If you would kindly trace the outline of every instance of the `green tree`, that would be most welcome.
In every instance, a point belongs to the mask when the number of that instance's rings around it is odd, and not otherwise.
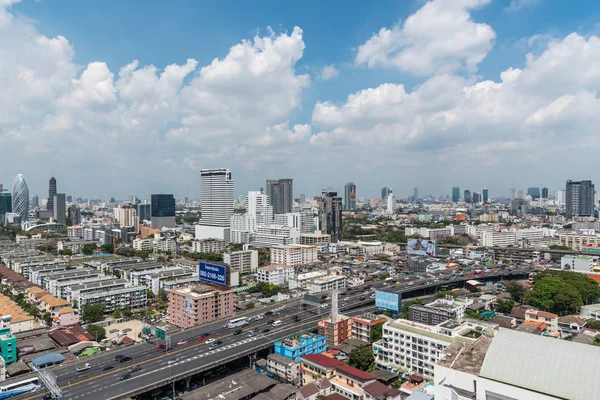
[[[126,308],[122,310],[122,314],[124,318],[128,319],[132,318],[133,314],[131,309],[130,308]]]
[[[449,290],[445,290],[443,291],[439,291],[434,295],[434,299],[441,299],[446,297],[447,296],[456,297],[456,293]]]
[[[59,250],[59,254],[61,255],[65,255],[72,256],[73,254],[72,250],[70,249],[62,249],[64,250]]]
[[[371,342],[375,342],[381,340],[382,338],[382,331],[384,323],[380,322],[372,327],[370,333],[370,338]]]
[[[405,302],[403,302],[400,314],[400,318],[407,319],[409,315],[409,307],[413,305],[421,305],[423,304],[421,300],[419,299],[412,299],[414,300],[409,300]]]
[[[522,303],[523,300],[526,293],[525,288],[521,285],[518,283],[514,282],[510,282],[505,285],[506,292],[510,294],[513,300],[518,303]]]
[[[150,253],[145,251],[137,251],[134,253],[135,257],[143,258],[141,259],[146,260],[150,257]]]
[[[569,250],[569,247],[562,245],[551,245],[550,244],[549,249],[556,250]]]
[[[596,346],[600,346],[600,335],[596,335],[592,344],[592,345]]]
[[[248,290],[249,293],[262,293],[263,297],[270,297],[275,295],[283,290],[280,286],[263,282],[259,282]]]
[[[104,311],[105,307],[104,304],[99,303],[95,304],[87,304],[83,305],[82,310],[82,316],[83,320],[87,323],[91,323],[95,322],[102,321],[104,317]]]
[[[95,341],[100,341],[106,338],[106,331],[103,327],[96,325],[92,324],[88,324],[87,326],[86,324],[86,330],[93,336]]]
[[[385,238],[385,241],[389,242],[398,243],[405,243],[408,241],[407,240],[406,236],[401,233],[397,231],[389,233]]]
[[[113,243],[106,243],[101,246],[101,250],[105,253],[113,253],[114,251],[114,247]]]
[[[119,309],[115,309],[112,313],[112,317],[115,319],[120,319],[121,317],[121,313]]]
[[[501,299],[497,301],[496,306],[497,311],[501,313],[508,314],[511,312],[516,303],[514,300],[510,299]]]
[[[255,307],[255,306],[254,302],[249,302],[248,304],[247,302],[246,309],[247,310],[254,309]]]
[[[585,323],[585,327],[588,328],[596,330],[600,330],[600,320],[589,320]]]
[[[52,316],[50,312],[46,312],[43,314],[43,318],[46,325],[47,326],[49,327],[52,326]]]
[[[97,247],[95,244],[91,244],[87,243],[82,246],[81,253],[85,255],[92,255],[94,251],[95,249],[96,251]]]
[[[147,289],[146,291],[147,295],[147,298],[152,299],[156,298],[155,297],[155,295],[151,289]]]
[[[557,277],[546,276],[540,279],[536,279],[533,289],[527,294],[526,299],[527,303],[546,311],[552,312],[559,315],[564,315],[575,312],[584,304],[580,293],[574,287]]]
[[[352,350],[349,356],[348,363],[351,366],[361,370],[362,371],[368,372],[372,370],[374,366],[374,358],[371,346],[362,346],[353,350]]]
[[[379,274],[379,278],[382,279],[386,279],[390,277],[390,274],[387,272],[382,272]]]
[[[478,312],[471,310],[467,309],[466,311],[465,309],[465,315],[467,318],[478,319],[478,320],[482,319],[482,318]]]
[[[168,301],[168,292],[163,289],[159,289],[158,297],[159,301],[164,302]]]

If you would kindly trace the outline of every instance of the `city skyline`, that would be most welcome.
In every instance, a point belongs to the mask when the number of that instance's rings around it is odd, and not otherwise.
[[[294,193],[313,195],[330,186],[341,193],[349,180],[359,187],[359,196],[374,197],[382,186],[390,185],[398,198],[410,195],[412,187],[419,187],[421,195],[449,194],[453,184],[478,191],[487,186],[492,197],[508,192],[512,186],[561,188],[567,179],[591,179],[598,140],[593,128],[597,119],[597,81],[593,79],[600,47],[592,22],[600,13],[599,3],[575,1],[567,14],[552,1],[519,2],[528,6],[511,7],[504,1],[354,2],[352,6],[335,1],[320,9],[329,26],[317,23],[309,10],[321,4],[309,1],[301,9],[276,3],[255,11],[237,3],[241,15],[252,15],[234,22],[225,16],[232,6],[226,2],[202,6],[186,0],[174,7],[158,4],[146,8],[142,19],[136,5],[116,2],[92,13],[87,2],[71,6],[67,13],[59,1],[8,0],[0,5],[1,54],[9,54],[0,69],[10,86],[0,88],[8,101],[0,100],[0,137],[4,161],[1,181],[7,184],[18,172],[26,175],[32,193],[45,198],[43,170],[49,166],[65,194],[99,199],[110,186],[113,197],[123,198],[132,193],[145,198],[156,192],[199,198],[199,170],[225,166],[236,173],[236,196],[259,188],[274,175],[294,178]],[[576,134],[584,145],[565,153],[567,138]],[[109,16],[128,28],[107,32],[105,21]],[[448,26],[430,25],[435,20],[460,21]],[[336,168],[319,161],[328,158]],[[456,45],[443,46],[447,39]],[[178,30],[166,28],[177,23]],[[544,161],[561,158],[558,163]]]

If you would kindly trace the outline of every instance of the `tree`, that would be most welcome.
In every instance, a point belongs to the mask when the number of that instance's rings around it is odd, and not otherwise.
[[[434,295],[434,299],[440,299],[448,297],[446,296],[456,297],[456,293],[449,290],[445,290],[443,291],[439,291]]]
[[[263,282],[259,282],[248,290],[249,293],[261,293],[265,297],[270,297],[275,295],[283,290],[280,286]]]
[[[92,255],[93,253],[97,248],[96,244],[92,244],[88,243],[82,246],[81,253],[85,255]]]
[[[159,301],[164,302],[168,301],[168,292],[163,289],[159,289],[158,297]]]
[[[246,304],[246,310],[254,309],[255,307],[255,306],[254,302],[250,302]]]
[[[466,311],[465,309],[465,316],[468,318],[481,320],[482,318],[479,313],[478,313],[475,311],[467,309]]]
[[[384,324],[385,323],[381,322],[374,325],[371,329],[370,334],[370,338],[371,342],[375,342],[381,340],[382,338],[382,329]]]
[[[510,294],[513,300],[518,303],[522,303],[524,297],[526,292],[524,287],[518,283],[514,282],[510,282],[505,285],[506,292]]]
[[[151,289],[148,289],[146,290],[147,298],[151,299],[154,299],[155,297],[155,295]]]
[[[72,256],[73,254],[72,250],[70,249],[62,249],[64,250],[59,250],[59,254],[61,255],[65,255]]]
[[[516,303],[514,300],[510,299],[501,299],[497,301],[496,306],[497,311],[501,313],[508,314],[511,312]]]
[[[549,249],[556,250],[569,250],[569,247],[562,245],[551,245],[550,244]]]
[[[379,274],[379,278],[382,279],[386,279],[390,277],[390,274],[387,272],[383,272]]]
[[[46,312],[43,314],[43,318],[46,325],[48,327],[52,326],[52,316],[50,312]]]
[[[421,300],[419,299],[412,299],[414,300],[409,300],[405,302],[403,302],[401,310],[400,315],[401,318],[406,319],[408,318],[409,307],[413,305],[421,305],[423,304]]]
[[[371,346],[362,346],[353,350],[352,350],[349,356],[348,363],[351,366],[361,370],[362,371],[368,372],[372,370],[374,365],[374,358]]]
[[[585,327],[588,328],[596,330],[600,330],[600,320],[589,320],[585,323]]]
[[[144,259],[142,260],[147,260],[149,258],[150,254],[149,252],[143,251],[136,251],[134,254],[135,256]]]
[[[567,283],[558,277],[546,276],[541,279],[536,279],[533,289],[527,294],[526,299],[527,303],[533,306],[546,311],[552,312],[559,315],[566,315],[577,311],[584,303],[579,292],[572,286]]]
[[[113,243],[106,243],[101,246],[101,250],[105,253],[113,253],[114,251],[114,247]]]
[[[130,308],[126,308],[122,310],[122,314],[124,318],[129,319],[133,316],[132,310]]]
[[[104,317],[104,311],[105,307],[104,304],[99,303],[95,304],[87,304],[83,305],[82,309],[82,316],[83,320],[87,323],[91,323],[95,322],[102,321]]]
[[[397,231],[389,233],[385,238],[385,241],[389,242],[398,243],[405,243],[408,241],[407,240],[406,236],[401,233]]]
[[[119,309],[115,309],[112,313],[112,317],[115,319],[120,319],[121,317],[121,313]]]
[[[96,325],[92,324],[88,324],[87,326],[86,324],[86,330],[94,337],[95,341],[99,342],[106,338],[106,331],[103,327]]]

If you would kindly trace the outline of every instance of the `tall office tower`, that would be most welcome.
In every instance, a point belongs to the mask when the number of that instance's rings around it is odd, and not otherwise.
[[[460,188],[458,187],[453,187],[452,190],[452,201],[453,203],[457,203],[460,199]]]
[[[273,214],[283,214],[292,212],[293,204],[293,179],[279,179],[277,180],[266,180],[266,193],[269,197],[270,203],[273,207]]]
[[[229,227],[230,223],[230,219],[233,213],[233,182],[231,173],[229,169],[221,168],[216,169],[205,169],[201,170],[201,212],[200,225],[223,227]]]
[[[70,221],[72,226],[73,225],[79,225],[81,222],[81,215],[79,207],[76,205],[72,205],[68,207],[68,218]]]
[[[0,225],[3,225],[5,221],[5,214],[7,213],[11,213],[12,211],[12,196],[10,192],[7,191],[9,190],[0,189]]]
[[[331,235],[331,242],[336,243],[342,240],[342,197],[337,196],[337,192],[327,189],[323,189],[321,195],[317,200],[319,211],[319,229],[323,232]]]
[[[572,219],[573,217],[584,216],[594,216],[594,198],[595,192],[594,185],[591,180],[575,181],[568,180],[566,183],[566,209],[567,219]]]
[[[471,198],[471,194],[470,190],[466,190],[465,189],[463,198],[465,203],[471,203],[472,199]]]
[[[540,198],[540,188],[538,187],[529,187],[527,191],[527,195],[531,196],[532,200],[535,200]]]
[[[488,190],[487,188],[484,188],[482,197],[483,203],[488,203],[489,199],[489,195]]]
[[[547,187],[543,187],[541,190],[541,197],[545,199],[548,199],[549,195],[549,192]]]
[[[267,225],[273,223],[273,207],[269,203],[269,199],[262,189],[259,191],[248,191],[246,202],[247,206],[246,210],[247,214],[253,218],[256,224]]]
[[[53,199],[53,216],[56,222],[60,224],[66,225],[66,195],[63,193],[57,193]]]
[[[39,207],[39,196],[37,194],[32,197],[32,207],[35,208]]]
[[[136,206],[136,210],[139,221],[142,222],[146,220],[149,221],[151,220],[151,204],[137,204]]]
[[[413,192],[413,196],[415,204],[417,201],[418,203],[419,197],[419,191],[418,187],[414,187]]]
[[[386,201],[386,213],[389,215],[393,215],[395,212],[396,206],[396,202],[395,197],[393,193],[390,193],[387,198]]]
[[[12,203],[11,205],[13,213],[17,213],[21,216],[21,221],[28,221],[29,205],[29,192],[27,182],[22,174],[18,174],[14,179],[12,187]]]
[[[390,188],[389,188],[386,186],[382,188],[381,193],[381,200],[385,202],[390,192]]]
[[[301,194],[300,197],[300,204],[304,204],[306,200],[306,198],[304,194]]]
[[[345,210],[351,211],[356,209],[356,185],[352,182],[348,182],[345,186],[345,199],[344,207],[345,205]]]
[[[67,195],[66,198],[67,203],[72,203],[73,199],[72,195]]]
[[[173,228],[176,226],[175,209],[175,200],[173,194],[151,194],[151,215],[152,227],[156,229],[160,229],[164,227],[169,228]]]
[[[472,203],[477,204],[482,202],[482,197],[481,193],[477,192],[473,192],[472,195]]]
[[[57,183],[55,178],[51,177],[49,181],[49,188],[47,206],[47,210],[51,212],[53,212],[54,208],[53,206],[54,198],[54,197],[57,193]]]

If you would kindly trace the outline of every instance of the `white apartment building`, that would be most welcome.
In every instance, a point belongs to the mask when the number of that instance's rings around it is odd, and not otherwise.
[[[572,270],[578,272],[589,272],[593,271],[593,267],[597,264],[597,259],[593,257],[585,255],[580,256],[570,255],[566,255],[561,257],[560,268],[567,270]]]
[[[86,304],[92,304],[101,303],[105,305],[104,313],[110,313],[116,309],[122,309],[126,308],[135,309],[141,308],[147,306],[147,288],[143,286],[129,286],[131,287],[88,293],[80,295],[80,301],[78,304],[79,309]]]
[[[84,229],[83,226],[72,226],[67,228],[67,236],[71,238],[83,238],[84,233]]]
[[[316,278],[322,277],[328,275],[327,271],[313,271],[305,273],[299,274],[289,280],[289,290],[298,289],[302,289],[306,290],[308,288],[308,284]]]
[[[541,229],[523,229],[515,231],[516,236],[516,240],[523,243],[523,245],[534,243],[541,241],[544,237],[544,231]]]
[[[386,212],[388,215],[392,215],[395,213],[396,205],[396,201],[395,197],[393,193],[391,193],[387,196],[386,203]]]
[[[270,225],[273,221],[273,207],[270,205],[269,196],[261,191],[249,191],[247,195],[246,202],[247,215],[253,219],[255,225]]]
[[[579,232],[559,233],[559,244],[567,247],[573,250],[581,251],[585,246],[598,246],[600,242],[596,233],[592,231],[585,232]]]
[[[178,250],[177,244],[177,240],[174,238],[164,238],[163,237],[154,239],[153,243],[153,247],[152,249],[154,253],[165,253],[169,252],[172,254],[177,254]]]
[[[270,250],[270,258],[272,263],[277,264],[281,264],[295,266],[310,264],[318,261],[317,246],[299,245],[288,245],[286,246],[273,246]]]
[[[66,300],[73,304],[80,304],[81,300],[81,295],[92,293],[107,291],[124,288],[128,286],[128,281],[124,279],[111,279],[107,280],[102,280],[80,284],[67,287],[63,290]]]
[[[62,250],[71,250],[74,255],[80,252],[84,245],[88,244],[89,245],[98,245],[98,241],[90,241],[73,239],[70,241],[62,241],[62,240],[57,242],[57,250],[61,251]]]
[[[427,379],[434,379],[434,364],[439,360],[444,349],[455,342],[471,343],[475,341],[472,337],[482,333],[492,337],[498,329],[498,325],[474,320],[466,320],[462,322],[455,320],[448,320],[434,326],[402,319],[384,323],[382,340],[373,343],[373,351],[376,368],[402,372],[409,374],[417,373]]]
[[[252,244],[256,246],[290,245],[299,243],[300,233],[299,228],[290,227],[285,225],[270,224],[272,225],[257,225]]]
[[[220,239],[204,239],[202,240],[194,240],[192,243],[192,252],[199,253],[222,253],[225,249],[225,241]]]
[[[244,274],[253,273],[257,271],[258,265],[258,251],[254,250],[244,250],[240,251],[236,251],[229,253],[225,253],[223,256],[223,262],[229,265],[231,268],[239,270],[239,274]]]
[[[201,204],[202,212],[199,224],[195,226],[195,236],[197,240],[208,239],[221,239],[226,241],[230,241],[230,220],[233,213],[233,184],[232,175],[228,168],[218,168],[216,169],[201,169]]]
[[[285,286],[290,279],[294,277],[295,271],[293,266],[271,264],[271,265],[266,266],[258,268],[257,275],[257,281],[281,286]]]
[[[255,218],[247,214],[235,214],[231,217],[230,222],[231,227],[230,230],[230,243],[237,243],[248,244],[253,240],[253,236],[256,229],[256,224]]]
[[[512,246],[516,245],[517,241],[516,233],[514,231],[494,232],[495,231],[490,232],[484,231],[482,237],[482,245],[486,247],[503,247]]]
[[[153,239],[145,239],[137,238],[132,241],[132,248],[136,251],[152,252],[153,250]]]
[[[342,289],[347,287],[347,278],[341,275],[339,276],[324,276],[315,278],[306,283],[306,289],[310,293],[328,292],[335,289]]]

